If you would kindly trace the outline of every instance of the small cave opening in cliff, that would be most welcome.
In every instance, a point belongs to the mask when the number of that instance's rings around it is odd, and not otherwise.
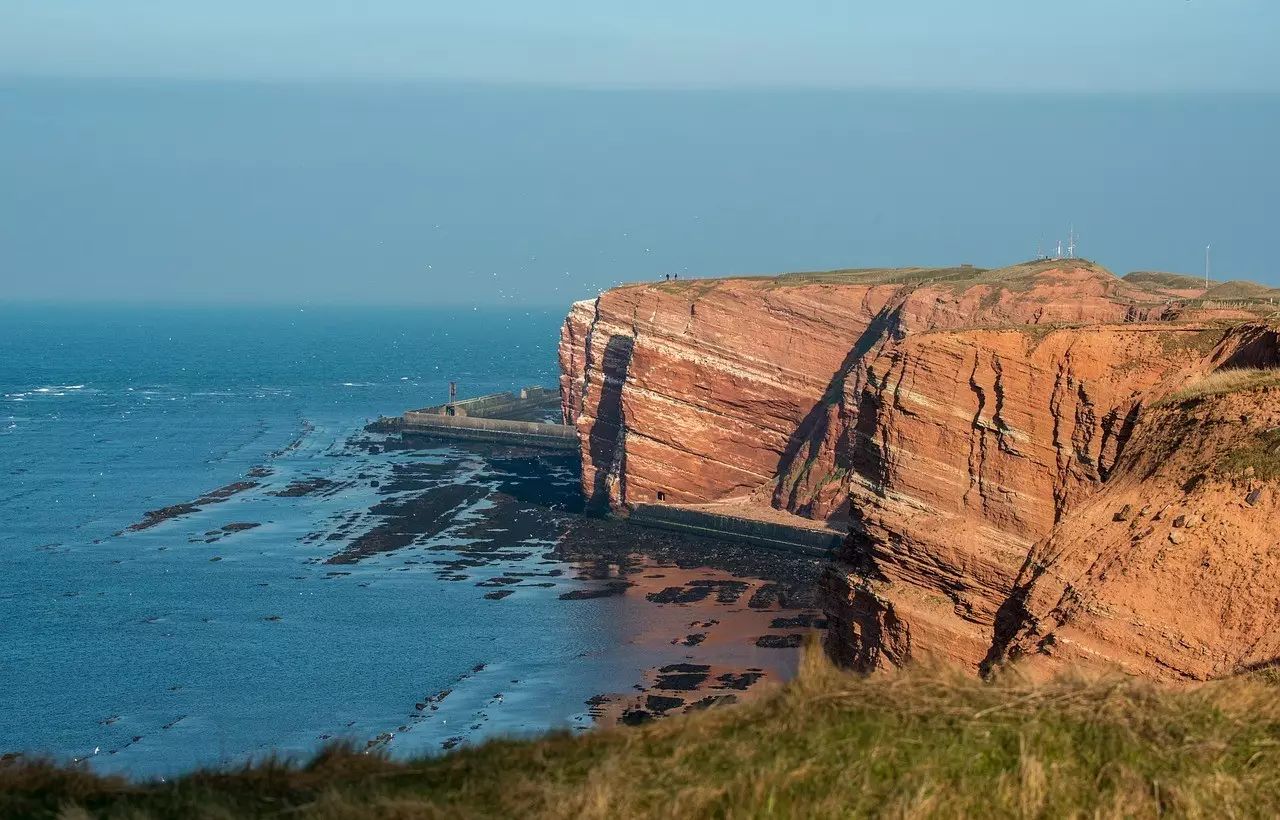
[[[666,499],[665,492],[661,491],[656,492],[657,502],[664,502]]]

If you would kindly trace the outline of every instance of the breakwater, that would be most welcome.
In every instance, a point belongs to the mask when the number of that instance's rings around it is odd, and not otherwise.
[[[457,417],[548,423],[557,424],[560,420],[560,394],[558,389],[535,387],[524,387],[518,391],[509,391],[454,401],[412,412],[416,413]]]
[[[520,390],[453,401],[440,405],[409,411],[398,417],[380,419],[369,427],[380,431],[447,439],[513,444],[570,451],[578,448],[577,434],[574,427],[548,420],[559,414],[559,391],[542,387],[528,387]]]

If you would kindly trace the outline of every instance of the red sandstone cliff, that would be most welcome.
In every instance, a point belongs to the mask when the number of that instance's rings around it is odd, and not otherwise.
[[[976,667],[1012,658],[1048,657],[1055,645],[1091,646],[1091,658],[1122,662],[1122,651],[1148,651],[1144,636],[1086,639],[1081,634],[1115,634],[1090,608],[1068,605],[1083,587],[1099,601],[1114,593],[1131,604],[1162,587],[1152,572],[1143,572],[1125,591],[1090,574],[1103,551],[1097,520],[1126,493],[1149,492],[1158,478],[1134,466],[1168,429],[1167,410],[1151,408],[1190,379],[1226,364],[1266,364],[1277,348],[1274,331],[1234,330],[1221,317],[1142,283],[1126,282],[1087,262],[1031,264],[1001,271],[874,271],[627,286],[574,306],[561,335],[563,409],[583,440],[583,489],[595,502],[620,507],[636,501],[706,502],[738,498],[849,526],[850,537],[825,582],[834,655],[868,670],[931,653]],[[1178,627],[1156,661],[1128,666],[1149,673],[1163,663],[1192,678],[1258,660],[1232,649],[1199,666],[1174,658],[1173,646],[1194,636]],[[1226,631],[1218,639],[1234,647],[1253,633]],[[1218,487],[1214,478],[1202,492],[1236,493],[1236,483]],[[1261,495],[1241,515],[1262,515]],[[1265,527],[1247,530],[1249,539],[1270,537]],[[1196,452],[1210,452],[1209,441],[1195,441]],[[1226,562],[1241,557],[1228,541]]]

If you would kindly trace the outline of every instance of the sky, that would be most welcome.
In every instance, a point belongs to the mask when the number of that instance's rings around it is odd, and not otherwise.
[[[0,0],[0,75],[306,80],[408,79],[647,87],[764,87],[1118,91],[1280,90],[1280,4],[1272,0],[794,0],[540,0],[217,0]]]
[[[0,301],[559,307],[622,281],[850,267],[1017,263],[1053,246],[1074,224],[1084,254],[1121,273],[1142,268],[1202,273],[1204,245],[1214,244],[1214,275],[1280,283],[1269,240],[1280,205],[1280,50],[1270,47],[1280,27],[1280,3],[1239,0],[789,2],[440,2],[0,0]]]

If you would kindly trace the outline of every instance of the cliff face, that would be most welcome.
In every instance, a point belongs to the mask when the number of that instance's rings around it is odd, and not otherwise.
[[[1103,659],[1131,673],[1166,679],[1204,680],[1274,663],[1280,656],[1280,506],[1275,477],[1265,465],[1280,463],[1280,388],[1265,387],[1259,390],[1204,397],[1154,408],[1144,418],[1111,480],[1100,493],[1079,506],[1047,540],[1034,546],[1019,575],[1007,612],[998,623],[992,661],[1020,660],[1024,668],[1036,672]]]
[[[575,303],[564,326],[560,346],[565,419],[576,425],[582,439],[584,493],[596,503],[616,506],[626,501],[650,501],[695,502],[747,495],[772,481],[798,427],[814,410],[849,351],[849,342],[863,333],[887,296],[864,288],[772,288],[760,282],[731,280],[710,285],[636,286],[611,290],[594,301]]]
[[[1131,673],[1174,680],[1202,680],[1275,664],[1280,655],[1280,409],[1280,331],[1264,324],[1245,324],[1231,331],[1209,361],[1218,372],[1164,396],[1145,412],[1110,480],[1030,551],[997,627],[989,662],[1017,661],[1032,673],[1102,659]]]
[[[834,459],[842,427],[839,420],[846,394],[868,356],[912,334],[942,328],[1077,322],[1121,322],[1159,315],[1161,303],[1136,304],[1126,296],[1135,289],[1092,265],[1031,266],[1008,277],[974,283],[975,271],[956,268],[957,281],[919,282],[928,272],[884,272],[847,278],[793,277],[675,282],[620,287],[572,307],[559,343],[565,420],[576,425],[584,441],[584,491],[602,504],[657,500],[660,491],[667,501],[697,502],[749,495],[776,495],[776,505],[815,517],[840,516],[845,484]]]
[[[705,502],[737,498],[848,526],[850,537],[824,581],[831,653],[848,664],[869,670],[929,653],[974,667],[1039,655],[1070,640],[1064,629],[1111,631],[1066,603],[1085,585],[1101,600],[1115,588],[1089,575],[1103,546],[1093,537],[1099,517],[1125,493],[1148,493],[1150,481],[1132,448],[1152,453],[1171,425],[1152,405],[1198,374],[1226,366],[1266,364],[1277,350],[1275,332],[1261,325],[1233,331],[1202,308],[1127,282],[1087,263],[1040,263],[1001,271],[875,271],[628,286],[574,306],[561,335],[563,409],[583,441],[583,489],[595,502],[619,507],[634,501]],[[1208,481],[1200,491],[1239,494]],[[1195,677],[1228,661],[1184,670]]]
[[[833,633],[835,653],[849,664],[865,669],[906,660],[917,645],[974,667],[986,657],[995,618],[1033,544],[1050,533],[1061,518],[1108,477],[1131,434],[1145,390],[1192,359],[1176,335],[1144,324],[1099,331],[1061,330],[1040,338],[1025,330],[933,333],[908,339],[866,364],[867,378],[853,388],[847,418],[853,475],[849,488],[853,518],[851,534],[829,587],[833,611],[843,629]],[[1201,331],[1187,330],[1188,341]]]

